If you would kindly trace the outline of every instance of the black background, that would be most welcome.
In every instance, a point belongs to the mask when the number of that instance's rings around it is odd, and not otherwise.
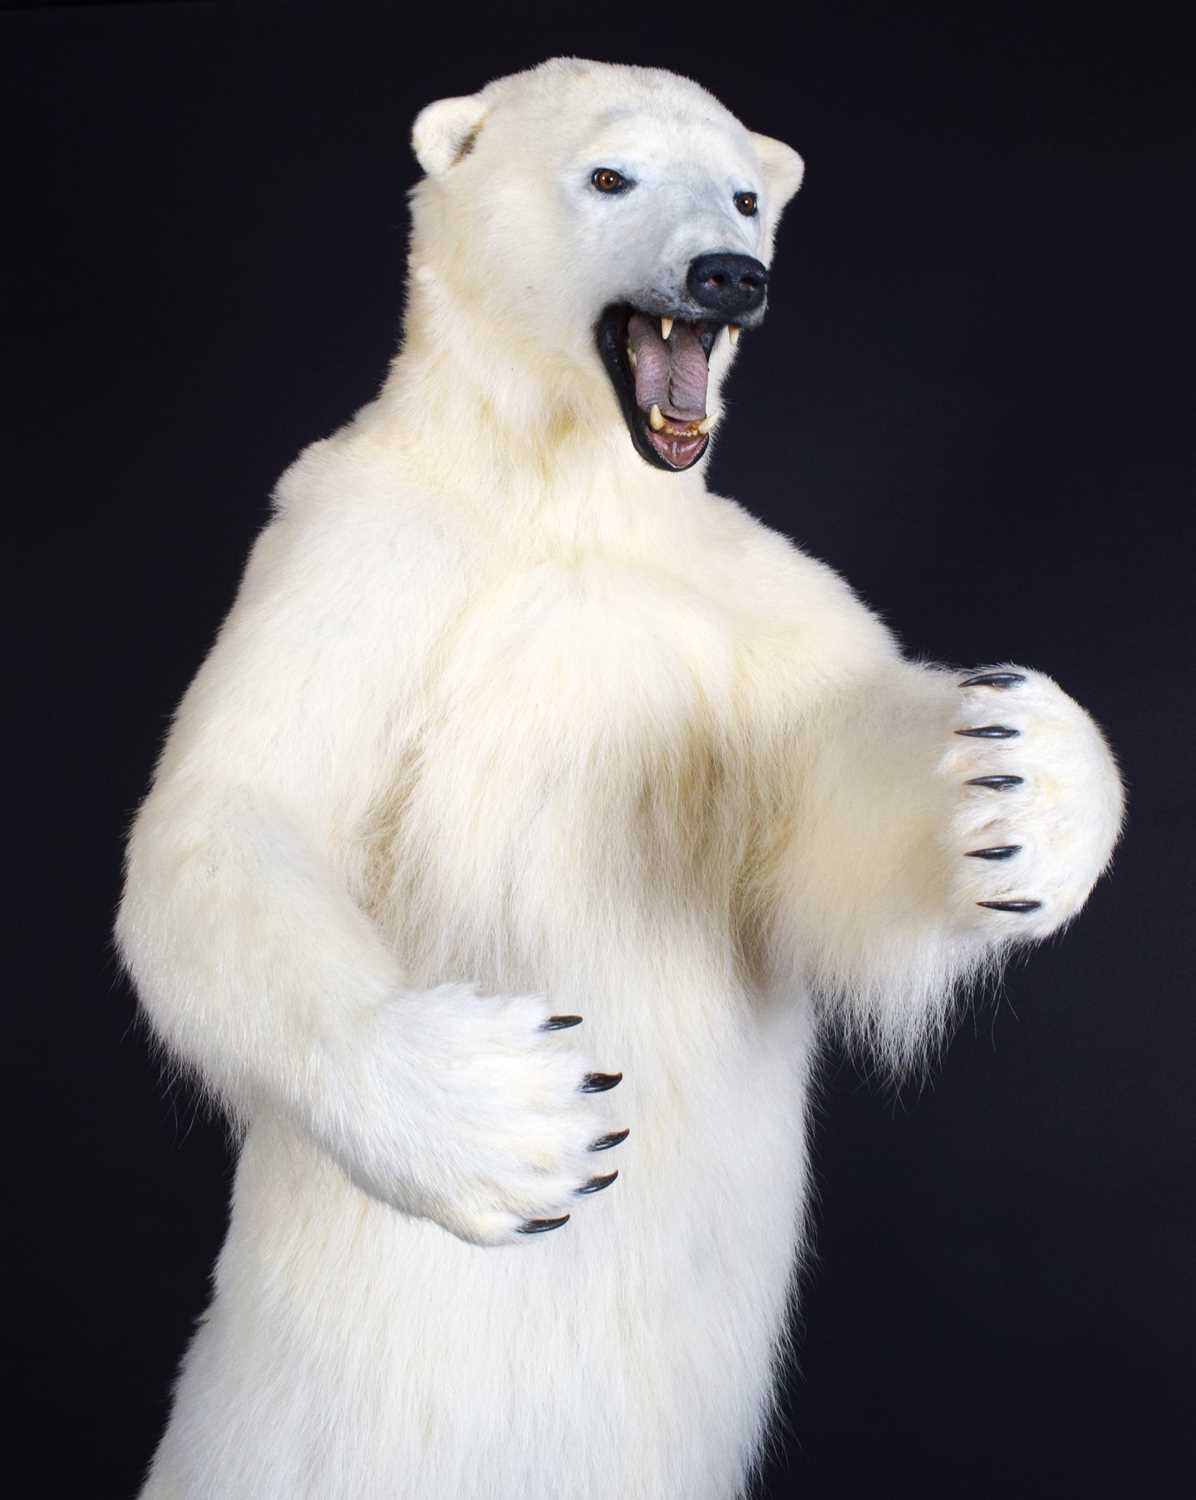
[[[1190,984],[1194,722],[1191,704],[1193,130],[1189,55],[1163,16],[1145,9],[966,7],[901,14],[875,6],[602,6],[578,3],[480,11],[392,6],[83,5],[9,9],[0,20],[8,107],[4,249],[16,253],[5,409],[16,436],[8,578],[13,814],[7,908],[15,923],[6,1012],[4,1179],[15,1253],[5,1280],[16,1443],[39,1453],[40,1493],[131,1496],[164,1417],[169,1385],[222,1234],[229,1167],[221,1129],[157,1076],[108,948],[122,836],[170,714],[226,610],[273,481],[301,446],[339,424],[375,390],[394,342],[401,299],[410,118],[422,104],[560,52],[653,63],[698,76],[747,122],[800,148],[809,176],[782,229],[769,325],[746,342],[711,480],[845,573],[919,654],[967,664],[1010,658],[1041,665],[1091,708],[1116,743],[1131,789],[1130,827],[1115,868],[1073,930],[1014,968],[1000,1001],[968,1015],[940,1071],[896,1097],[841,1057],[828,1062],[817,1124],[818,1236],[804,1296],[801,1370],[789,1379],[787,1433],[765,1484],[768,1496],[1165,1497],[1191,1490],[1196,1011]]]

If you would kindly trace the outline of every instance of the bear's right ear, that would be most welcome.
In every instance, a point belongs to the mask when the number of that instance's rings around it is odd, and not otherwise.
[[[480,95],[444,98],[425,107],[415,119],[412,132],[412,148],[420,165],[429,176],[441,176],[469,152],[486,113],[486,106]]]

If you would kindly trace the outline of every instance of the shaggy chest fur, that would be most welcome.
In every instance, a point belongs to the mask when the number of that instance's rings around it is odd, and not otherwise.
[[[783,789],[768,782],[784,755],[763,753],[759,725],[773,724],[777,750],[783,743],[785,650],[774,645],[770,672],[752,663],[752,730],[745,698],[750,657],[762,649],[751,619],[687,580],[599,559],[505,571],[478,591],[445,632],[431,658],[413,731],[397,749],[393,781],[370,826],[372,906],[397,939],[403,958],[432,975],[457,970],[528,984],[577,967],[579,933],[601,930],[608,948],[644,948],[680,932],[699,942],[708,963],[743,965],[750,945],[748,902],[753,864],[762,856],[761,811],[775,807]],[[773,683],[773,711],[760,712],[760,680]]]

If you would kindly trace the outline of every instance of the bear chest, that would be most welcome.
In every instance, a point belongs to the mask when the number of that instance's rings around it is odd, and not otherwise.
[[[546,566],[497,583],[469,608],[445,638],[429,677],[426,731],[442,756],[515,775],[583,767],[591,772],[673,758],[679,746],[698,738],[731,743],[737,714],[741,624],[713,599],[676,580],[611,569],[566,570]]]
[[[395,866],[423,891],[443,894],[434,904],[477,911],[517,892],[534,892],[537,902],[596,900],[604,904],[669,892],[723,889],[743,853],[757,796],[754,749],[745,725],[741,631],[719,606],[678,583],[616,575],[581,580],[546,571],[497,585],[464,614],[440,644],[429,670],[420,734],[396,802]]]

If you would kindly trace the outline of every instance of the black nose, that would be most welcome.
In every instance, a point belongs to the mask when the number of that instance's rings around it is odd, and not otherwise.
[[[736,254],[707,254],[696,258],[691,264],[687,278],[690,293],[700,305],[730,319],[758,309],[765,300],[768,277],[767,268],[754,258]]]

